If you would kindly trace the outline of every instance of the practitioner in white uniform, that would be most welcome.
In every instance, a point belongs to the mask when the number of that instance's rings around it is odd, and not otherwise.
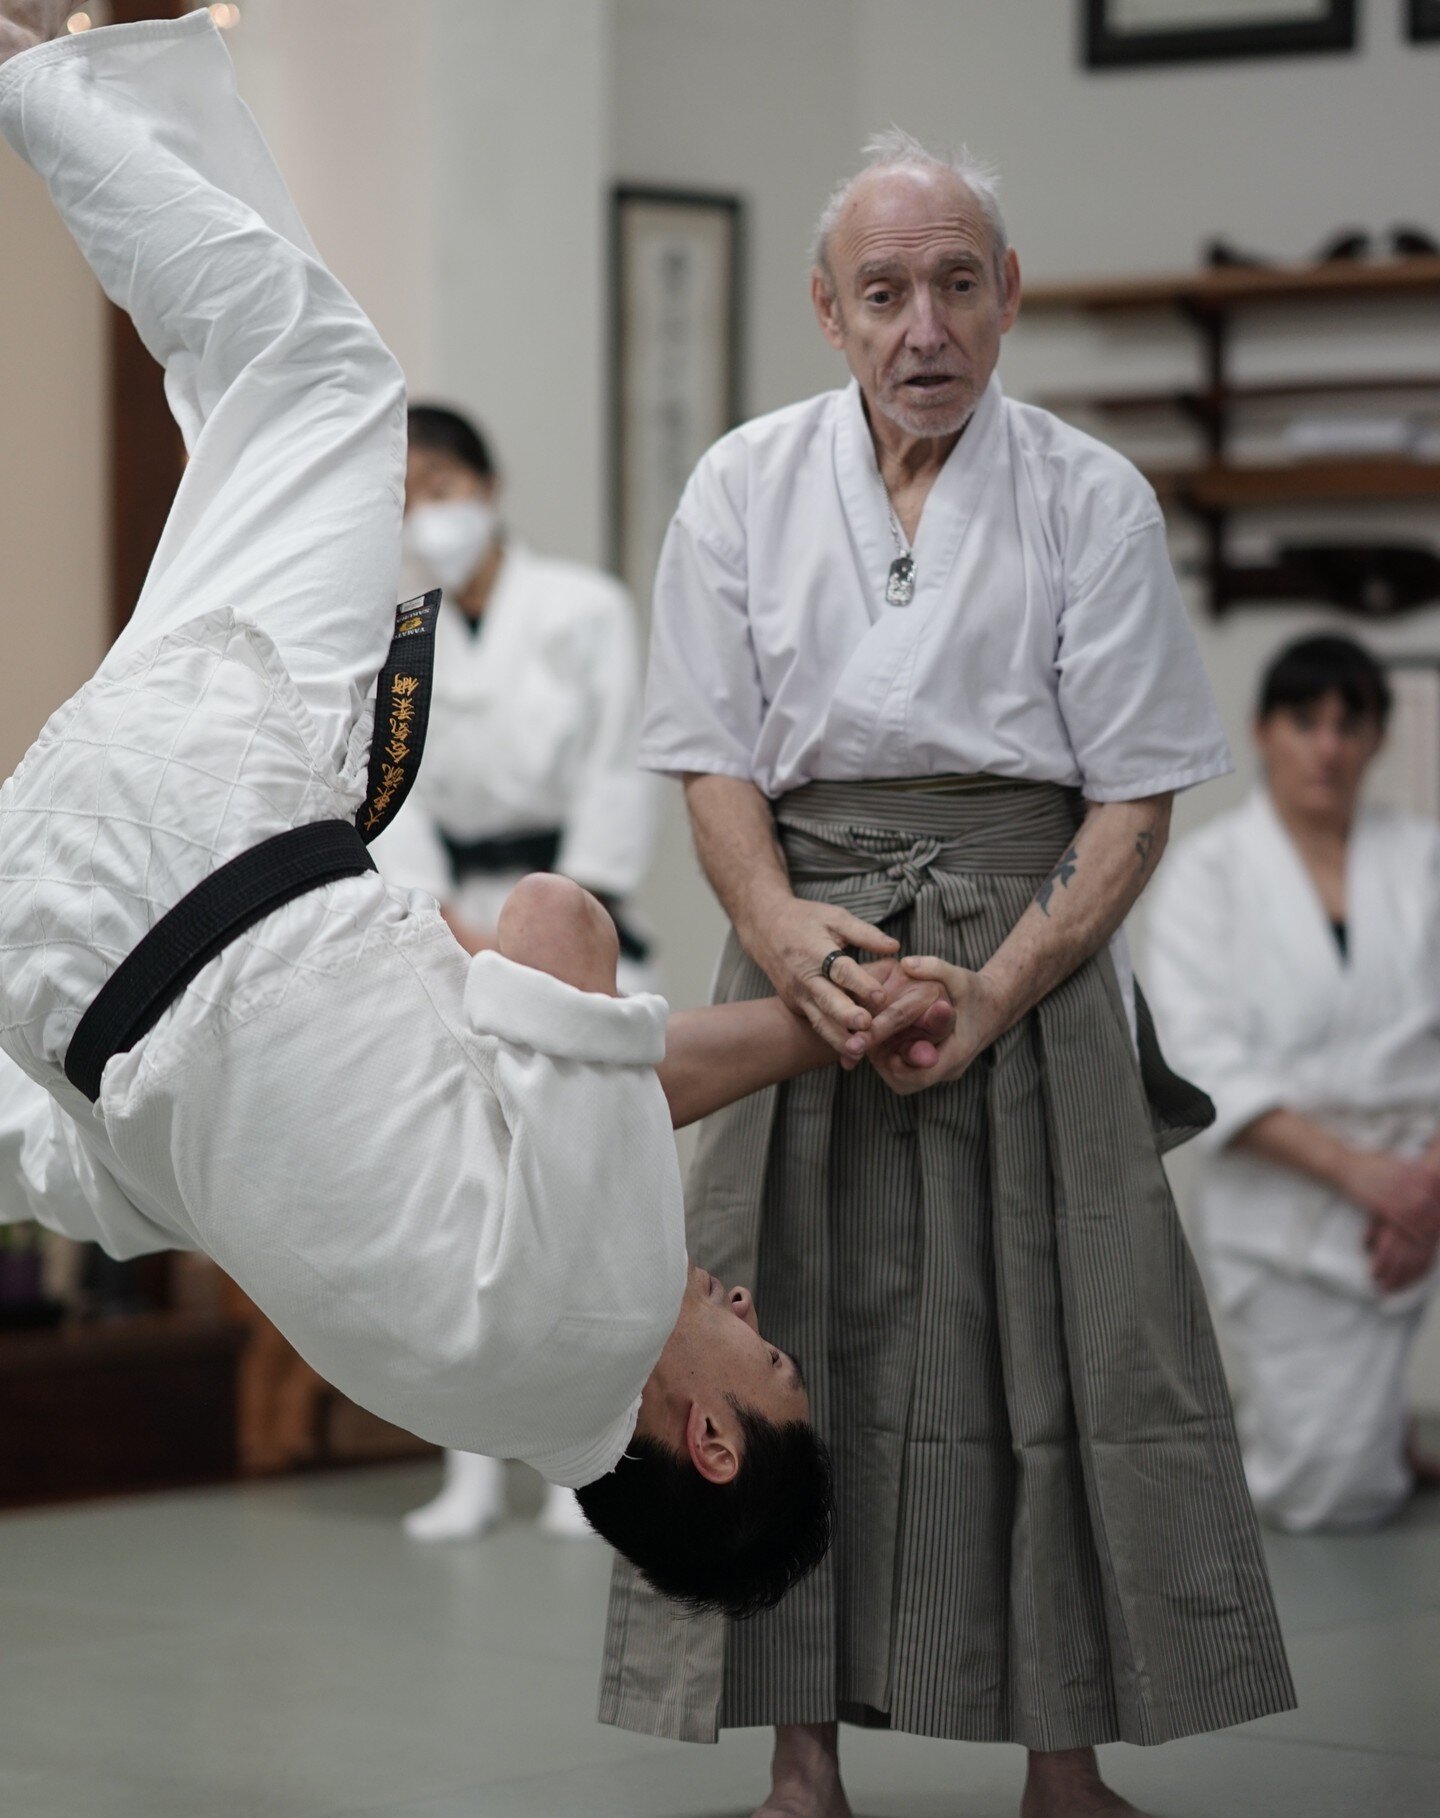
[[[408,553],[424,583],[445,589],[436,636],[437,664],[424,767],[405,806],[375,846],[376,861],[391,880],[435,895],[468,952],[492,945],[500,907],[521,874],[554,869],[586,886],[627,922],[626,900],[643,880],[653,851],[657,803],[655,779],[637,768],[642,663],[635,605],[618,581],[596,569],[539,555],[506,533],[500,511],[502,482],[487,439],[463,415],[424,403],[409,409],[405,536]],[[622,926],[621,987],[628,992],[657,988],[643,937]]]
[[[424,583],[445,590],[436,631],[435,677],[423,767],[402,809],[373,847],[381,872],[393,883],[433,894],[461,944],[472,954],[494,946],[501,907],[522,875],[543,868],[571,877],[602,898],[616,921],[621,943],[618,984],[626,994],[658,989],[656,969],[623,901],[641,882],[652,852],[656,781],[635,767],[641,702],[641,663],[635,606],[620,584],[596,569],[539,556],[506,534],[500,512],[501,481],[488,440],[470,420],[443,406],[420,404],[409,408],[405,535],[408,553]],[[406,1531],[418,1540],[454,1540],[482,1533],[504,1513],[504,1470],[499,1460],[450,1451],[441,1494],[405,1518]],[[593,1533],[572,1493],[551,1485],[540,1520],[546,1532],[571,1538]]]
[[[1214,1099],[1218,1118],[1200,1141],[1210,1152],[1197,1208],[1199,1242],[1215,1306],[1242,1372],[1241,1433],[1250,1485],[1261,1511],[1293,1531],[1371,1526],[1394,1513],[1413,1487],[1413,1460],[1407,1456],[1407,1363],[1433,1282],[1440,1223],[1440,828],[1412,816],[1363,806],[1359,792],[1382,740],[1391,697],[1382,670],[1350,639],[1320,636],[1285,649],[1264,678],[1255,731],[1265,778],[1248,801],[1181,843],[1161,868],[1150,921],[1149,981],[1166,1050]]]
[[[615,933],[599,905],[569,880],[542,877],[511,896],[495,952],[465,956],[429,899],[389,889],[371,869],[306,890],[213,950],[141,1040],[116,1042],[93,1087],[65,1071],[75,1030],[151,936],[267,843],[326,827],[350,835],[366,796],[373,713],[365,703],[391,638],[402,507],[404,400],[400,373],[362,313],[321,264],[234,84],[228,57],[207,13],[64,37],[65,0],[0,0],[0,131],[40,175],[100,281],[160,361],[191,457],[136,614],[90,683],[58,711],[0,793],[0,1204],[124,1256],[181,1246],[212,1254],[325,1377],[386,1418],[448,1446],[526,1459],[552,1481],[582,1487],[590,1519],[669,1594],[741,1610],[777,1597],[824,1550],[827,1476],[794,1363],[759,1336],[748,1297],[687,1264],[670,1121],[818,1059],[812,1035],[774,1003],[670,1019],[659,998],[614,998]],[[922,1006],[898,983],[890,1013],[856,1023],[877,1044]]]

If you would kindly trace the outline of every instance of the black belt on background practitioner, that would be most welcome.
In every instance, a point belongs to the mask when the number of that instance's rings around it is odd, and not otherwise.
[[[458,884],[473,876],[502,876],[515,873],[554,872],[563,840],[561,829],[549,829],[464,840],[456,839],[442,828],[437,831],[449,859],[454,880]],[[616,900],[603,892],[591,891],[605,906],[616,926],[621,955],[638,964],[650,958],[650,944],[622,919]]]
[[[391,646],[377,683],[375,718],[366,795],[354,823],[335,819],[293,827],[272,836],[219,867],[161,917],[109,978],[78,1024],[65,1055],[65,1075],[92,1103],[98,1098],[103,1070],[110,1057],[134,1047],[210,960],[267,914],[324,883],[376,869],[367,846],[393,818],[408,793],[420,763],[428,720],[439,590],[400,606]]]

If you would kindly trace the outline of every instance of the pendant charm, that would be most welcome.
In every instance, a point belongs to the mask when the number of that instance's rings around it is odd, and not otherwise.
[[[890,567],[885,590],[885,602],[892,606],[906,606],[913,600],[915,588],[915,564],[913,556],[907,554],[896,558]]]

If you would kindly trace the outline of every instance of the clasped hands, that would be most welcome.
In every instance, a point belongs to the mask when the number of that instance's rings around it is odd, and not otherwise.
[[[1440,1242],[1440,1159],[1431,1150],[1416,1158],[1381,1152],[1352,1151],[1347,1162],[1342,1190],[1368,1215],[1364,1240],[1372,1278],[1383,1294],[1399,1292],[1425,1277],[1432,1269]]]
[[[984,976],[930,957],[898,957],[899,942],[837,906],[793,897],[768,915],[765,928],[743,942],[790,1009],[803,1017],[836,1054],[846,1070],[868,1061],[895,1092],[907,1095],[961,1075],[1004,1025],[994,988]],[[821,970],[827,954],[845,947],[873,956],[861,962],[847,955],[834,961],[828,981]]]

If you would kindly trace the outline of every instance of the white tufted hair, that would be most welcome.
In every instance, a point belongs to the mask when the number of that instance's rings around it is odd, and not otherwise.
[[[944,156],[931,151],[919,139],[893,124],[870,138],[862,149],[862,167],[832,190],[817,220],[811,247],[812,264],[830,284],[832,277],[828,261],[828,241],[857,183],[873,170],[905,168],[945,172],[959,178],[974,195],[990,229],[995,266],[998,274],[1008,247],[1007,232],[998,197],[998,173],[995,167],[963,147]]]

